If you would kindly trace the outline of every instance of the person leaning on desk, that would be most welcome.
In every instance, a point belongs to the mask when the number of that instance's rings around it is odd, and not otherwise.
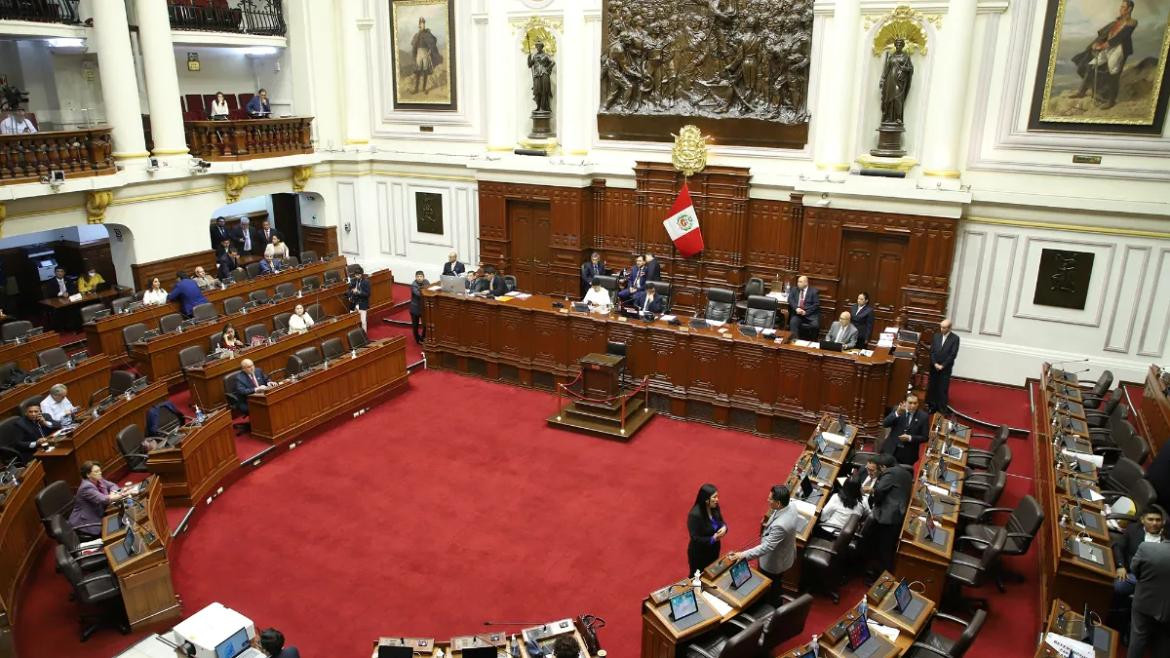
[[[656,289],[652,286],[648,286],[643,290],[638,292],[634,299],[634,307],[641,313],[649,313],[655,315],[663,314],[664,308],[664,304],[662,298],[656,295]]]
[[[84,541],[101,538],[101,522],[109,503],[120,501],[132,494],[127,490],[120,490],[114,482],[103,479],[100,462],[90,460],[83,463],[80,470],[82,480],[77,492],[73,510],[68,519],[70,524],[77,532],[80,538]]]
[[[732,552],[727,555],[730,562],[759,558],[759,570],[773,581],[767,597],[767,602],[778,609],[782,603],[782,575],[795,563],[797,526],[799,522],[799,516],[794,507],[789,504],[791,495],[787,485],[775,485],[771,487],[768,499],[769,511],[761,523],[761,540],[758,545],[741,552]]]

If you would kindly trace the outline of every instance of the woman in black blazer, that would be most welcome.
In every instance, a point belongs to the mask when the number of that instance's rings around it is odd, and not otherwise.
[[[690,540],[688,545],[687,554],[689,567],[688,574],[703,569],[718,559],[720,555],[720,541],[727,531],[719,506],[717,488],[712,484],[706,483],[700,488],[695,502],[688,515],[687,523]]]
[[[851,323],[857,328],[858,332],[856,347],[860,349],[866,349],[871,336],[874,324],[874,318],[872,306],[869,303],[870,299],[867,292],[862,292],[858,294],[857,301],[850,309],[851,319]]]

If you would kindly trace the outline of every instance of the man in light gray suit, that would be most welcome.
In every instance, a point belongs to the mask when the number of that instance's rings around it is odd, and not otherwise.
[[[826,336],[827,341],[840,343],[844,349],[849,349],[854,347],[858,338],[858,331],[851,321],[851,314],[847,311],[841,313],[838,320],[832,324]]]
[[[759,559],[759,570],[773,581],[767,599],[770,604],[778,608],[782,605],[782,575],[794,564],[796,553],[795,541],[799,522],[798,514],[795,509],[789,506],[790,492],[786,485],[773,485],[770,491],[768,500],[769,512],[761,524],[761,540],[758,545],[743,552],[731,552],[728,557],[732,562],[741,559]]]
[[[1128,658],[1144,658],[1148,647],[1156,657],[1170,655],[1170,598],[1165,594],[1170,585],[1170,542],[1143,542],[1137,549],[1130,566],[1130,572],[1137,579],[1133,597]]]

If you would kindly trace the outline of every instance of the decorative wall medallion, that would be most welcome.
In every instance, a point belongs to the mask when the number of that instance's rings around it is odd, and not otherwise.
[[[1039,269],[1033,301],[1034,304],[1084,310],[1091,279],[1095,254],[1090,252],[1081,252],[1052,249],[1043,249],[1040,256]]]

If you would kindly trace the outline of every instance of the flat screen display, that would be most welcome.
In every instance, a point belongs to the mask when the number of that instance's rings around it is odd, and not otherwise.
[[[865,616],[861,616],[848,626],[848,630],[849,646],[852,651],[859,649],[870,637],[870,633]]]
[[[907,581],[903,579],[896,588],[894,593],[895,597],[896,608],[899,613],[904,612],[911,602],[913,598]]]
[[[215,647],[216,658],[234,658],[245,651],[249,646],[249,644],[246,627],[241,629]]]
[[[752,574],[747,560],[739,560],[730,568],[732,588],[738,589],[751,578]]]
[[[693,590],[689,589],[670,598],[671,617],[674,621],[678,621],[698,612],[698,607],[696,598]]]

